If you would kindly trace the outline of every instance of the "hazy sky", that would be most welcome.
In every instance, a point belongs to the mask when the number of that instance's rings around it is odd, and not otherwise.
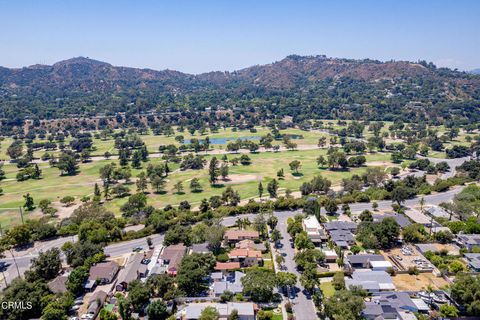
[[[193,73],[215,70],[233,70],[253,65],[273,62],[291,54],[309,55],[324,54],[333,57],[408,60],[416,61],[422,59],[433,62],[438,65],[467,70],[480,67],[480,1],[403,0],[309,1],[287,1],[237,0],[211,1],[207,0],[137,1],[111,0],[59,0],[0,0],[0,66],[19,67],[38,63],[51,64],[57,61],[77,56],[85,56],[118,65],[159,69],[172,69]]]

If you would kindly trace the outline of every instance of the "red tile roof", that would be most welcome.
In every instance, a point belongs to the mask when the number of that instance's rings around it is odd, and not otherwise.
[[[239,240],[257,238],[259,237],[259,233],[257,231],[247,230],[229,230],[225,232],[224,238],[228,240]]]
[[[217,263],[215,267],[216,270],[228,270],[239,269],[240,267],[240,263],[238,262],[217,262]]]

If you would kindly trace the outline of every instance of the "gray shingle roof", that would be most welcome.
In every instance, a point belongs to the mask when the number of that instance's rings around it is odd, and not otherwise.
[[[353,222],[345,221],[337,221],[339,220],[335,221],[328,222],[324,224],[324,228],[328,231],[337,230],[347,230],[354,231],[357,229],[357,225]]]
[[[384,219],[388,217],[392,218],[398,223],[401,228],[405,228],[407,226],[411,224],[410,220],[404,215],[396,213],[387,213],[383,214],[376,214],[372,215],[374,223],[375,222],[381,223],[380,222]]]
[[[346,261],[351,263],[352,264],[362,264],[366,263],[370,261],[385,261],[385,259],[382,255],[376,254],[359,254],[357,255],[347,255],[346,257]]]

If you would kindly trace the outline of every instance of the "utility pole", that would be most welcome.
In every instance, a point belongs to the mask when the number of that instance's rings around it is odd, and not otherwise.
[[[24,224],[23,214],[22,209],[22,207],[19,207],[20,217],[21,217],[22,225]]]
[[[14,263],[16,267],[17,273],[19,278],[21,278],[21,276],[19,270],[18,265],[15,258],[11,248],[9,250],[12,256]]]

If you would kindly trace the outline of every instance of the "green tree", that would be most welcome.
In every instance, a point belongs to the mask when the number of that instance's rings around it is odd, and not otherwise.
[[[150,291],[148,286],[142,282],[138,280],[133,280],[135,281],[130,282],[128,286],[128,298],[127,300],[132,307],[134,312],[141,312],[145,304],[148,303],[150,296]]]
[[[23,206],[27,211],[31,211],[36,208],[35,207],[33,197],[29,194],[31,193],[27,193],[27,194],[23,196],[25,201]]]
[[[147,190],[148,186],[148,181],[145,172],[141,171],[137,177],[136,183],[137,191],[143,193]]]
[[[258,187],[258,193],[261,200],[263,193],[263,190],[264,192],[262,182],[259,182]]]
[[[227,164],[223,163],[220,167],[219,172],[222,177],[223,181],[224,180],[228,177],[229,171],[229,166]]]
[[[330,319],[335,320],[353,320],[362,319],[361,313],[365,306],[362,296],[353,295],[352,291],[342,290],[334,292],[336,293],[331,297],[326,299],[324,303],[325,313]]]
[[[295,242],[294,240],[295,246],[298,250],[308,249],[312,249],[315,247],[313,243],[305,231],[302,231],[295,236]]]
[[[39,319],[47,301],[45,298],[49,296],[49,290],[45,282],[40,280],[32,282],[19,278],[15,278],[4,290],[1,295],[1,301],[27,301],[31,303],[31,308],[0,308],[0,319],[16,320],[17,319]]]
[[[399,186],[395,188],[394,188],[392,192],[391,193],[391,197],[392,201],[397,202],[399,206],[401,206],[403,202],[409,198],[409,190],[407,187],[403,186]]]
[[[446,304],[444,304],[440,306],[440,314],[444,317],[450,318],[453,317],[457,317],[459,316],[459,312],[457,308],[455,306]]]
[[[340,290],[345,289],[345,277],[343,272],[339,271],[340,272],[336,272],[333,277],[332,282],[333,287],[337,290]]]
[[[204,254],[194,253],[183,258],[179,267],[177,275],[177,280],[178,288],[186,294],[195,296],[205,290],[208,284],[206,280],[208,274],[212,271],[215,264],[215,257],[211,254]]]
[[[420,243],[425,241],[426,240],[427,234],[423,225],[419,224],[410,224],[403,229],[402,233],[404,241],[408,243]]]
[[[184,186],[183,188],[183,183],[182,181],[178,181],[174,186],[174,190],[175,190],[177,194],[183,194]]]
[[[276,275],[277,279],[277,283],[279,287],[294,287],[297,281],[297,277],[294,273],[288,272],[278,272]]]
[[[167,306],[164,301],[159,300],[155,300],[148,305],[147,314],[149,319],[156,320],[163,320],[167,319],[169,315],[167,310]]]
[[[326,200],[325,205],[325,209],[329,214],[333,214],[338,210],[338,206],[335,200],[329,198],[329,199]]]
[[[301,165],[300,161],[296,160],[294,160],[289,163],[289,165],[290,169],[296,174],[298,174],[298,171],[301,166]]]
[[[195,192],[194,193],[201,191],[202,189],[201,185],[198,178],[193,178],[190,182],[190,186],[191,192]]]
[[[81,266],[74,269],[73,270],[69,275],[66,284],[67,289],[72,293],[76,295],[80,294],[83,290],[83,285],[84,283],[87,279],[89,274],[89,270],[86,266]]]
[[[61,175],[74,175],[78,172],[78,168],[77,161],[73,155],[74,154],[63,152],[60,156],[57,163],[56,162],[56,167],[61,171]]]
[[[212,158],[209,165],[209,180],[211,184],[216,184],[216,183],[218,179],[219,172],[218,165],[218,161],[216,157],[212,157]]]
[[[271,198],[276,198],[277,196],[277,191],[279,186],[277,181],[278,180],[274,179],[270,181],[267,186],[267,190]]]
[[[202,311],[199,318],[197,319],[202,320],[218,320],[220,317],[220,315],[216,308],[211,306],[206,306]]]
[[[32,240],[32,232],[30,228],[26,225],[18,225],[11,228],[6,232],[6,239],[8,239],[9,243],[14,246],[23,246],[30,243]]]
[[[30,279],[32,282],[39,278],[48,281],[56,277],[61,269],[60,249],[56,248],[52,248],[52,249],[39,253],[38,257],[33,258],[31,262],[31,267],[26,278]]]
[[[316,266],[318,266],[314,263],[308,263],[304,268],[304,270],[300,277],[300,282],[305,289],[309,292],[312,293],[315,287],[319,285],[318,275],[316,270]]]
[[[270,301],[273,296],[273,291],[277,283],[275,275],[272,271],[258,268],[254,268],[247,271],[246,275],[241,279],[243,286],[243,295],[250,296],[253,301],[258,302],[263,302]]]

